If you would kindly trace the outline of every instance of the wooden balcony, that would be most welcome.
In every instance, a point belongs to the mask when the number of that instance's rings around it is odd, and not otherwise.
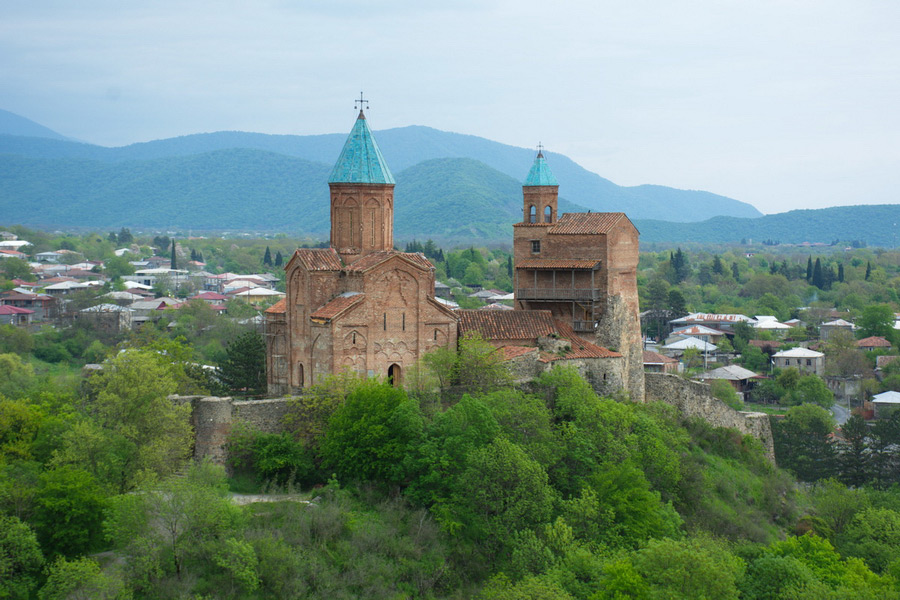
[[[515,291],[516,299],[523,300],[542,300],[565,301],[595,301],[600,299],[600,291],[592,288],[554,287],[556,288],[517,288]]]

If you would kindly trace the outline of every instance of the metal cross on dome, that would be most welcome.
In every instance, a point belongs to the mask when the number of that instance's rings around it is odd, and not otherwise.
[[[543,146],[541,142],[539,142],[538,145],[538,156],[540,156],[542,157]]]
[[[368,109],[369,101],[364,99],[362,91],[361,90],[359,100],[355,100],[354,105],[354,109],[359,108],[362,112],[363,108],[363,104],[365,104],[365,108]]]

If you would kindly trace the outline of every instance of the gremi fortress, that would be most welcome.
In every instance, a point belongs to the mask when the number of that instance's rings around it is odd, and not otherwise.
[[[558,214],[558,183],[540,150],[524,181],[522,221],[513,225],[515,310],[452,310],[435,297],[435,268],[423,254],[396,251],[393,243],[394,179],[361,110],[329,178],[331,213],[330,248],[298,248],[286,265],[286,297],[266,311],[267,381],[271,399],[243,401],[213,397],[191,397],[196,438],[195,454],[224,459],[224,442],[233,420],[240,419],[263,431],[279,431],[287,403],[283,396],[296,395],[330,375],[349,371],[402,384],[404,376],[427,352],[438,347],[455,347],[459,339],[475,332],[501,352],[517,382],[525,383],[555,364],[574,366],[599,394],[608,395],[624,390],[632,401],[661,401],[676,405],[685,416],[698,416],[717,426],[731,427],[760,439],[773,458],[772,435],[766,415],[734,411],[710,395],[708,387],[670,374],[644,373],[636,275],[639,256],[638,231],[623,212]]]

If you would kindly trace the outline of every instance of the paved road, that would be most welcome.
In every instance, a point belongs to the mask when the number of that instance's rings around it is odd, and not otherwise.
[[[842,406],[838,404],[834,404],[831,409],[831,413],[832,413],[838,426],[842,426],[850,417],[850,413],[847,408]]]

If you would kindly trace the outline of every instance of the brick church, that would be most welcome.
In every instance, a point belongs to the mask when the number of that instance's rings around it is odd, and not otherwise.
[[[474,330],[500,349],[521,377],[532,377],[560,360],[573,364],[602,392],[625,388],[636,401],[644,397],[636,275],[638,256],[638,231],[623,213],[569,213],[557,216],[558,184],[540,151],[523,186],[523,221],[514,225],[515,311],[451,310],[434,297],[434,266],[421,254],[393,250],[393,204],[394,180],[361,110],[330,177],[331,229],[330,248],[296,250],[286,266],[287,297],[266,311],[268,392],[273,395],[295,393],[322,380],[326,375],[349,371],[402,383],[404,373],[432,348],[456,345],[458,337]]]

